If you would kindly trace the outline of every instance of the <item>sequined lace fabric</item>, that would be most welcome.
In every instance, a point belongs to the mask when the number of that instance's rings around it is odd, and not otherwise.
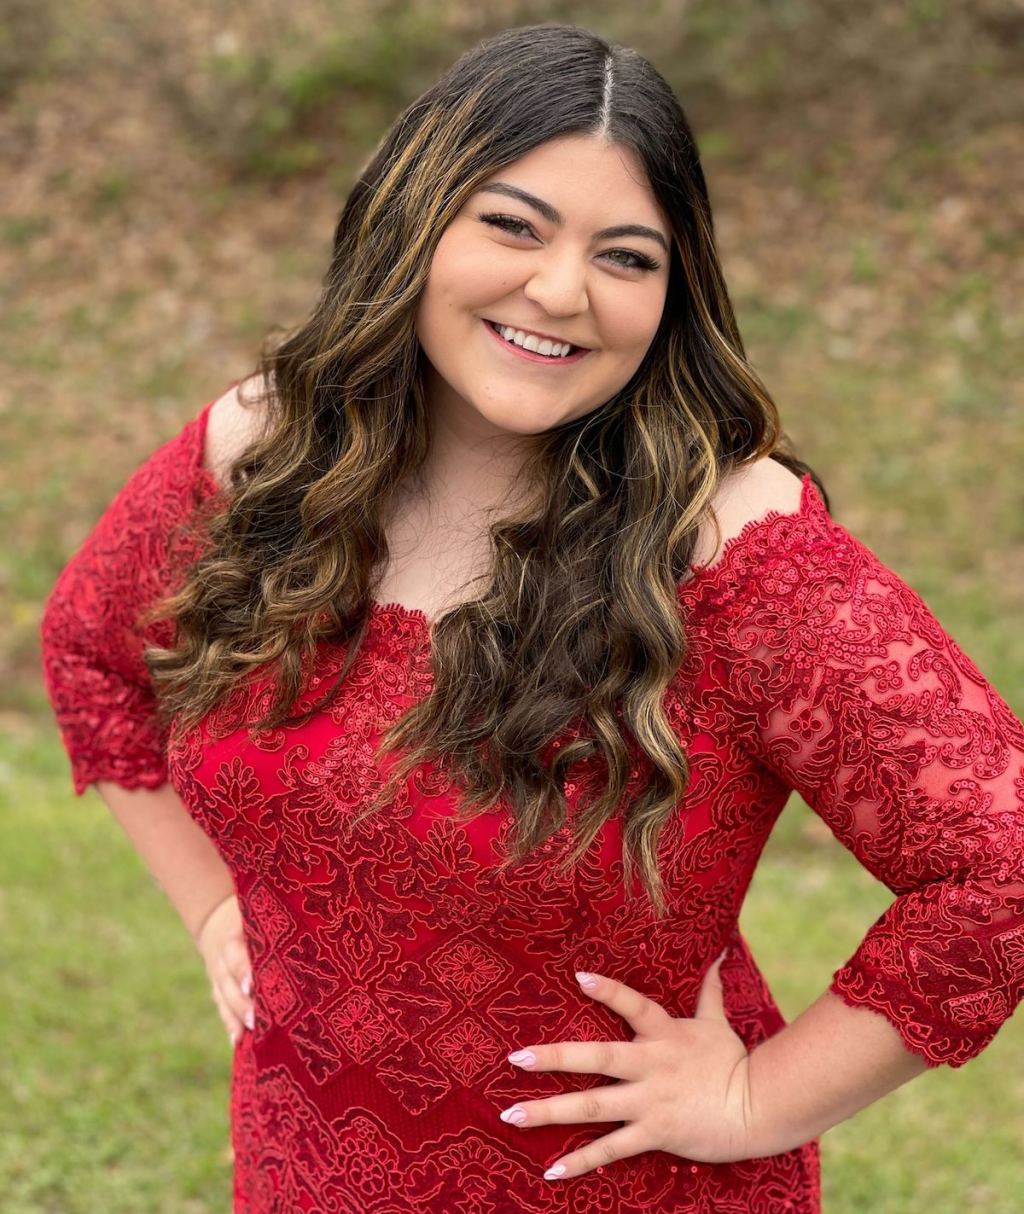
[[[657,923],[644,900],[627,902],[622,887],[620,820],[612,818],[578,868],[560,876],[553,863],[568,845],[573,811],[597,774],[580,760],[566,782],[570,821],[524,866],[499,874],[498,858],[512,824],[500,807],[464,825],[452,821],[458,782],[431,763],[411,774],[387,813],[370,816],[342,849],[337,828],[380,786],[389,762],[374,763],[374,745],[388,724],[431,689],[430,626],[421,611],[376,602],[359,655],[334,706],[302,725],[270,731],[224,728],[240,707],[247,722],[264,712],[269,680],[258,673],[191,731],[161,731],[141,653],[144,640],[170,643],[166,622],[138,628],[138,612],[175,583],[192,549],[169,539],[178,524],[221,492],[202,462],[208,406],[134,472],[60,575],[45,605],[41,631],[44,676],[79,796],[95,780],[155,789],[169,780],[234,875],[253,969],[256,1020],[234,1051],[230,1099],[235,1214],[386,1214],[586,1211],[741,1214],[820,1210],[819,1141],[777,1155],[714,1166],[653,1150],[562,1182],[541,1179],[550,1162],[613,1129],[616,1123],[514,1128],[497,1117],[512,1102],[608,1083],[607,1076],[524,1072],[505,1061],[511,1048],[565,1040],[629,1039],[627,1024],[577,988],[576,969],[619,977],[679,1016],[692,1016],[702,978],[720,951],[726,1016],[750,1049],[786,1024],[737,924],[746,891],[770,831],[794,789],[894,899],[829,983],[834,994],[886,1018],[928,1066],[963,1066],[989,1043],[1024,991],[1024,726],[913,589],[832,517],[808,475],[795,513],[768,512],[730,539],[713,566],[694,566],[678,588],[691,648],[664,698],[667,715],[691,759],[692,785],[658,844],[672,915]],[[343,642],[325,643],[299,706],[319,696],[346,654]]]

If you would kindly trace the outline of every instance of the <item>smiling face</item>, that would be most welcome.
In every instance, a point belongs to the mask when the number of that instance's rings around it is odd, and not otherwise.
[[[659,326],[668,288],[670,230],[634,151],[596,136],[573,135],[548,141],[494,174],[472,194],[441,236],[417,314],[416,331],[426,357],[426,396],[433,420],[464,439],[536,435],[597,409],[627,383],[640,365]],[[488,322],[584,347],[565,358],[546,356],[548,345],[530,353],[504,339]]]

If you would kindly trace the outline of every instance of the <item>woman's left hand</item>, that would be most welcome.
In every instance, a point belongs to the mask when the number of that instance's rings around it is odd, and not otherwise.
[[[523,1129],[550,1124],[623,1121],[625,1125],[558,1159],[544,1175],[546,1179],[571,1179],[602,1165],[648,1150],[662,1150],[702,1163],[730,1162],[754,1157],[747,1049],[726,1020],[719,971],[724,952],[717,958],[703,979],[694,1018],[674,1018],[654,1001],[621,982],[606,976],[591,975],[597,984],[591,989],[580,980],[580,988],[624,1018],[636,1032],[633,1041],[565,1042],[526,1047],[536,1062],[508,1060],[531,1071],[562,1071],[609,1075],[624,1082],[574,1091],[539,1100],[520,1102],[501,1114],[504,1121],[514,1109],[522,1109],[526,1117],[517,1122]],[[555,1177],[551,1171],[561,1164],[565,1170]]]

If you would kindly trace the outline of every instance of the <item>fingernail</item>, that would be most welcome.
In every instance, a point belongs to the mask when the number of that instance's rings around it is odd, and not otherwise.
[[[518,1050],[508,1055],[508,1061],[518,1066],[527,1067],[536,1063],[536,1057],[532,1052],[527,1050]]]
[[[557,1164],[548,1169],[544,1174],[544,1179],[555,1179],[563,1175],[566,1171],[566,1165],[561,1164]]]
[[[248,1029],[253,1030],[254,1028],[254,1013],[252,1009],[249,1009],[244,1017],[244,1021]]]
[[[519,1126],[524,1124],[527,1116],[525,1111],[519,1105],[514,1105],[500,1113],[500,1118],[507,1123]]]
[[[233,1047],[236,1045],[237,1041],[235,1032],[232,1030],[228,1030],[228,1037],[230,1042]]]
[[[251,974],[246,974],[241,981],[241,989],[246,998],[251,994]]]
[[[597,989],[597,980],[593,974],[586,972],[577,971],[575,975],[580,985],[589,990]]]

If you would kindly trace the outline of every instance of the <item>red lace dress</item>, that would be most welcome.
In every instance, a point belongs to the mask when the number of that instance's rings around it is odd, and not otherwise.
[[[798,510],[753,520],[710,567],[695,567],[678,589],[693,648],[664,701],[693,764],[692,788],[661,838],[661,857],[673,915],[658,925],[621,894],[621,829],[613,819],[577,871],[561,878],[550,863],[568,843],[568,825],[524,867],[500,876],[496,861],[511,820],[494,810],[465,827],[450,817],[457,786],[433,765],[416,770],[389,811],[366,819],[354,845],[338,848],[338,825],[383,779],[371,755],[379,733],[430,686],[429,625],[422,612],[376,603],[361,653],[334,708],[293,729],[227,732],[217,711],[194,730],[165,738],[155,725],[135,614],[178,575],[169,533],[218,487],[201,464],[208,406],[136,471],[60,576],[47,602],[42,628],[45,677],[79,794],[96,779],[154,788],[168,779],[222,854],[235,879],[254,971],[255,1032],[245,1032],[234,1054],[231,1097],[236,1213],[483,1214],[494,1211],[813,1212],[820,1208],[818,1141],[778,1155],[713,1166],[653,1150],[567,1181],[545,1181],[541,1174],[559,1156],[611,1131],[613,1123],[514,1128],[497,1115],[512,1102],[610,1082],[606,1076],[522,1071],[505,1061],[510,1049],[531,1043],[629,1038],[628,1025],[577,988],[574,970],[595,970],[639,988],[676,1016],[691,1016],[705,971],[725,946],[722,980],[728,1020],[751,1048],[785,1024],[736,923],[764,842],[794,788],[895,898],[830,982],[835,994],[884,1016],[929,1064],[959,1067],[984,1049],[1024,990],[1024,726],[912,589],[831,517],[808,476]],[[320,693],[345,654],[341,643],[325,645],[302,705]],[[228,709],[264,710],[265,678],[237,688]],[[571,812],[595,774],[584,760],[566,786]]]

